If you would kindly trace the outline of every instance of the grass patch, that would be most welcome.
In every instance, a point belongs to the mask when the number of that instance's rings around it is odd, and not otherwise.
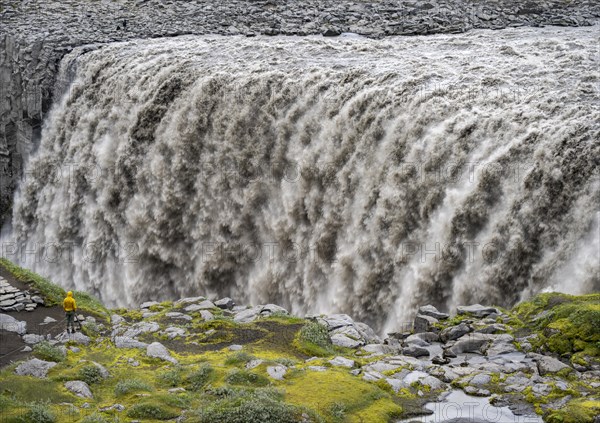
[[[299,330],[293,345],[301,352],[309,356],[315,356],[322,357],[332,355],[334,351],[333,347],[327,328],[320,324],[313,322],[309,322]]]
[[[214,369],[207,363],[203,363],[198,369],[190,373],[186,379],[186,383],[189,389],[193,391],[198,391],[202,389],[212,378],[214,374]]]
[[[238,369],[234,369],[228,373],[225,379],[227,383],[234,385],[239,385],[261,387],[267,386],[269,384],[269,380],[264,376],[256,373]]]
[[[42,341],[35,345],[34,345],[32,354],[36,357],[42,360],[49,361],[58,362],[62,362],[66,359],[66,355],[64,351],[58,347],[51,344],[47,341]]]
[[[163,420],[167,420],[175,418],[179,416],[179,413],[161,405],[149,403],[134,404],[127,412],[127,416],[133,418],[150,419]]]
[[[225,361],[225,365],[233,365],[235,366],[243,364],[244,365],[250,361],[257,358],[243,351],[239,351],[227,357]]]
[[[137,379],[131,379],[127,380],[119,381],[116,385],[114,390],[115,396],[122,396],[134,392],[139,392],[143,391],[150,392],[154,389],[149,384],[141,380]]]

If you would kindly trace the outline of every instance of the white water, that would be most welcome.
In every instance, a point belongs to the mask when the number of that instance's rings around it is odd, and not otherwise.
[[[445,310],[459,303],[479,302],[506,305],[551,286],[572,293],[600,291],[599,266],[595,261],[599,190],[598,31],[594,28],[528,28],[377,40],[348,37],[334,39],[304,38],[181,37],[112,44],[84,54],[77,49],[63,60],[61,74],[70,84],[46,121],[39,150],[30,161],[27,174],[16,197],[11,232],[2,236],[4,255],[69,286],[94,292],[110,305],[132,305],[147,299],[164,299],[190,295],[230,296],[240,303],[278,303],[297,313],[341,311],[388,331],[411,317],[417,304],[432,303]]]

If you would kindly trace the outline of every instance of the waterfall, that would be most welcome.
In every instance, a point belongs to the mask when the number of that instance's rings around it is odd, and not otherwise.
[[[515,28],[502,31],[473,31],[466,34],[368,39],[357,37],[243,37],[193,36],[133,41],[73,50],[63,59],[55,103],[43,129],[41,144],[29,163],[15,201],[10,233],[2,235],[3,255],[68,287],[95,293],[111,306],[133,305],[148,299],[170,299],[187,295],[230,296],[241,304],[277,303],[296,313],[345,312],[380,329],[392,330],[410,317],[418,305],[430,303],[447,310],[458,304],[480,302],[505,306],[548,288],[577,293],[600,291],[598,250],[600,138],[597,59],[598,34],[595,28]]]

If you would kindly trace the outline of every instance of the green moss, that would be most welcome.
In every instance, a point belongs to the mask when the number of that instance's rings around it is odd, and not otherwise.
[[[160,420],[167,420],[175,418],[179,416],[178,412],[162,405],[153,403],[142,403],[133,405],[127,412],[127,416],[133,418],[151,419]]]
[[[139,379],[131,379],[119,381],[115,387],[114,392],[115,396],[122,396],[130,393],[143,391],[148,392],[154,391],[153,390],[152,386],[144,381]]]
[[[301,328],[296,337],[293,344],[300,352],[309,356],[313,356],[322,357],[331,355],[334,353],[334,349],[326,327],[320,324],[314,322],[310,322]]]
[[[33,346],[33,355],[41,360],[57,362],[61,362],[66,359],[66,355],[64,351],[58,347],[51,344],[47,341],[43,341]]]
[[[571,401],[563,408],[559,410],[551,410],[545,417],[545,421],[549,423],[593,423],[596,416],[600,414],[600,401],[596,400],[576,399]]]
[[[226,378],[226,382],[232,385],[239,385],[261,387],[267,386],[269,384],[269,380],[264,376],[257,373],[238,369],[233,369],[227,374]]]

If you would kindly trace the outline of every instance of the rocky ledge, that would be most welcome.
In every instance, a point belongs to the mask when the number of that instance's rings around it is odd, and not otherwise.
[[[296,317],[277,305],[239,306],[230,298],[208,299],[202,296],[185,298],[172,302],[149,301],[134,309],[107,310],[100,306],[82,308],[81,329],[74,333],[44,333],[43,325],[56,322],[49,315],[36,328],[19,319],[38,313],[50,313],[51,299],[32,313],[18,312],[0,314],[5,329],[22,338],[24,350],[31,355],[4,367],[0,381],[0,404],[9,404],[8,414],[31,413],[45,399],[44,413],[60,416],[68,408],[76,421],[107,421],[119,416],[135,419],[175,419],[182,422],[254,421],[252,415],[260,408],[262,418],[271,421],[334,422],[346,420],[386,422],[434,413],[451,405],[472,416],[474,410],[499,413],[507,418],[531,421],[598,423],[600,408],[600,294],[577,297],[560,294],[542,294],[509,310],[477,304],[459,307],[448,314],[430,305],[420,307],[411,328],[381,337],[370,327],[343,314]],[[30,394],[41,378],[46,398]]]

